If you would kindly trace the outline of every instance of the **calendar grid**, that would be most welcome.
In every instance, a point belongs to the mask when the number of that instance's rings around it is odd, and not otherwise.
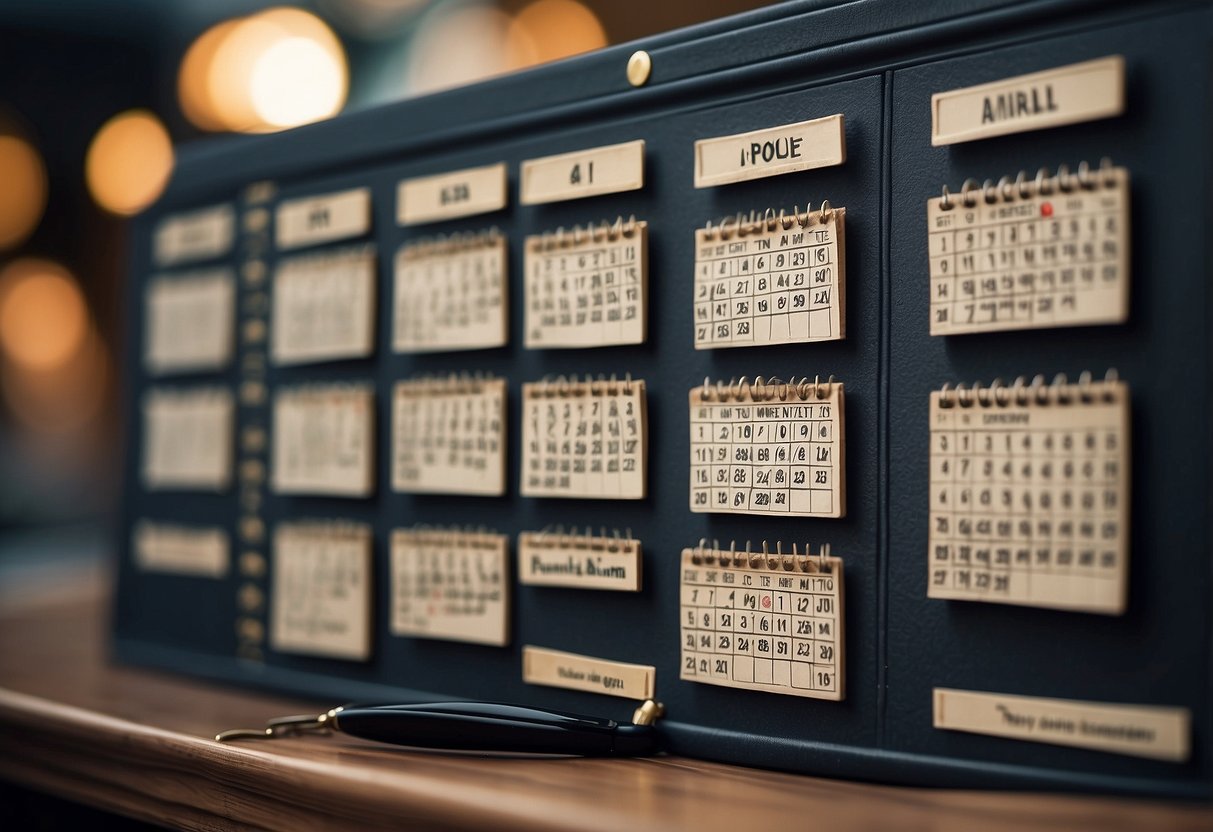
[[[845,515],[844,482],[843,383],[831,382],[788,392],[789,384],[765,383],[759,392],[752,386],[742,387],[738,396],[727,388],[694,387],[689,394],[691,421],[690,509],[697,513],[734,513],[803,516],[840,517]]]
[[[842,559],[833,557],[768,557],[699,548],[683,550],[681,590],[681,678],[686,681],[838,701],[845,695]]]
[[[526,303],[525,346],[529,349],[591,347],[643,343],[646,336],[647,222],[633,220],[584,229],[529,236],[526,240]]]
[[[712,226],[697,230],[694,293],[695,349],[704,349],[835,340],[845,337],[843,240],[845,208],[831,208],[821,211],[763,220],[750,224]]]
[[[1103,382],[1066,404],[1056,400],[1057,390],[1045,391],[1046,402],[1007,393],[1002,404],[989,400],[966,407],[940,391],[931,395],[929,597],[982,601],[1118,614],[1124,610],[1127,589],[1128,459],[1128,392],[1121,382]]]
[[[1032,184],[991,186],[976,195],[948,196],[928,200],[931,335],[1123,322],[1128,316],[1129,259],[1129,176],[1124,168],[1110,168],[1094,174],[1055,177]]]

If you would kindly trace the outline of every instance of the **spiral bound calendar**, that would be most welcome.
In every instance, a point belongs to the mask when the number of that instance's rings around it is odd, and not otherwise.
[[[981,184],[967,179],[957,197],[944,186],[942,195],[927,202],[930,263],[930,331],[932,335],[1124,322],[1129,312],[1129,174],[1106,159],[1096,172],[1084,161],[1073,174],[1064,165],[1052,176],[1043,168],[1030,180],[1024,172]]]
[[[760,691],[839,701],[845,697],[845,665],[843,559],[830,556],[828,546],[821,547],[819,555],[802,554],[793,546],[791,554],[784,554],[781,545],[772,553],[764,542],[762,552],[738,551],[735,544],[726,550],[704,543],[682,551],[681,600],[681,676],[682,680]]]
[[[506,380],[499,378],[449,376],[444,378],[424,378],[398,382],[394,388],[392,418],[392,488],[399,492],[498,495],[505,492],[506,420]]]
[[[632,500],[644,498],[646,491],[646,382],[629,377],[578,381],[561,377],[522,385],[523,403],[521,494],[533,497],[569,497]]]
[[[555,232],[526,237],[526,305],[525,344],[528,349],[590,347],[642,343],[646,336],[647,266],[648,223],[633,218],[581,228],[559,229]]]
[[[690,507],[693,512],[836,517],[845,516],[845,489],[844,386],[830,376],[828,381],[789,378],[787,382],[759,377],[752,383],[745,378],[712,385],[708,380],[690,391]]]
[[[401,246],[396,257],[392,349],[399,353],[484,349],[504,346],[508,341],[508,270],[506,237],[494,229],[486,232],[437,237]]]
[[[753,213],[747,218],[739,215],[695,231],[694,346],[699,349],[837,340],[845,337],[845,273],[843,240],[846,208],[834,208],[825,200],[819,210],[766,211],[761,217]]]
[[[491,532],[418,527],[411,529],[394,529],[391,536],[391,631],[394,635],[460,641],[497,646],[509,644],[509,599],[510,585],[508,536]]]
[[[1022,605],[1121,615],[1127,603],[1129,491],[1129,390],[1112,372],[1104,381],[1093,381],[1086,372],[1075,385],[1060,376],[1048,385],[1040,375],[1030,383],[1021,377],[1008,387],[997,381],[987,387],[948,386],[931,394],[931,481],[929,557],[930,564],[929,597]]]

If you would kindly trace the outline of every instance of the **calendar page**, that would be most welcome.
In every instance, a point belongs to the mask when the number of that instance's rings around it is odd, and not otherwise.
[[[1022,173],[1014,183],[1007,177],[1000,181],[927,201],[930,263],[930,333],[936,335],[1125,322],[1129,313],[1129,175],[1127,169],[1107,167],[1093,173],[1084,167],[1079,174],[1026,179]]]
[[[617,499],[643,499],[646,491],[646,401],[644,380],[558,381],[523,384],[523,456],[521,470],[521,492],[523,496]]]
[[[371,657],[372,539],[370,527],[360,524],[315,521],[281,524],[275,529],[273,543],[270,643],[275,651],[365,661]]]
[[[368,385],[357,384],[316,385],[278,390],[273,405],[272,487],[279,494],[306,494],[349,497],[366,497],[374,492],[374,475],[373,389]]]
[[[690,509],[697,513],[734,513],[789,516],[841,517],[845,515],[845,486],[844,385],[840,382],[762,380],[761,376],[752,384],[746,382],[695,387],[690,391]]]
[[[506,237],[496,231],[431,239],[403,246],[396,256],[393,350],[400,353],[465,350],[501,347],[508,343],[508,295]]]
[[[508,540],[506,535],[452,530],[398,529],[393,531],[391,542],[392,596],[391,631],[396,635],[460,641],[497,646],[509,644],[509,592],[510,586]]]
[[[643,343],[646,336],[647,222],[633,220],[526,237],[526,302],[525,345],[528,349],[589,347]]]
[[[682,551],[681,606],[681,676],[683,680],[736,688],[838,701],[845,698],[845,665],[843,567],[840,557],[776,556],[691,547]]]
[[[1129,481],[1129,389],[1122,381],[1006,387],[932,392],[930,401],[931,453],[929,560],[929,597],[1122,614],[1127,602]]]
[[[392,421],[392,489],[402,492],[495,495],[505,494],[506,414],[506,383],[504,379],[459,377],[398,382],[394,391]]]
[[[376,257],[373,245],[290,258],[280,263],[274,276],[271,315],[271,357],[276,364],[287,365],[365,357],[374,352],[375,282]]]
[[[705,349],[836,340],[845,338],[845,270],[843,252],[845,209],[825,207],[821,211],[775,215],[770,210],[766,219],[722,223],[695,231],[696,256],[694,290],[695,349]]]
[[[144,426],[143,483],[148,490],[224,491],[231,485],[233,461],[234,399],[229,389],[217,387],[178,389],[154,388],[145,394],[143,405]]]
[[[152,374],[163,374],[220,370],[230,365],[234,345],[235,313],[235,280],[230,268],[218,268],[157,277],[148,284],[146,300],[144,364]]]

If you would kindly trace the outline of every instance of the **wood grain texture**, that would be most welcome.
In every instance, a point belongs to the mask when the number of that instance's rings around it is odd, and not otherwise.
[[[98,807],[177,828],[201,830],[400,829],[411,825],[427,829],[610,830],[806,828],[808,818],[832,832],[891,827],[996,831],[1018,829],[1189,830],[1213,828],[1213,813],[1206,807],[1067,797],[892,788],[795,776],[670,757],[643,760],[513,759],[408,752],[333,736],[219,746],[208,737],[221,728],[258,724],[272,716],[318,709],[329,704],[270,697],[204,685],[163,674],[109,665],[106,660],[105,594],[96,586],[80,585],[43,602],[0,610],[0,777]]]

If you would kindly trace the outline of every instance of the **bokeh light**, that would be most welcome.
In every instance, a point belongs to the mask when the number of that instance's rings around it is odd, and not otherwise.
[[[47,180],[45,168],[39,153],[31,144],[18,136],[0,134],[0,249],[10,248],[24,241],[38,225],[46,205],[47,195]]]
[[[604,47],[609,43],[603,26],[593,11],[577,0],[536,0],[520,10],[511,21],[511,36],[516,38],[523,37],[533,45],[535,62],[544,63],[576,55]]]
[[[85,161],[85,172],[88,188],[95,201],[106,210],[119,215],[131,215],[139,212],[157,199],[163,190],[172,172],[174,156],[171,140],[162,122],[148,110],[129,110],[113,117],[102,126],[90,144]]]
[[[536,60],[535,47],[525,30],[512,25],[512,18],[494,6],[483,2],[473,2],[442,7],[426,17],[414,35],[407,76],[407,87],[410,94],[419,95],[467,84],[534,64]]]
[[[204,32],[184,55],[178,77],[178,95],[184,115],[202,129],[253,132],[273,131],[331,117],[342,109],[348,94],[348,67],[343,47],[334,32],[316,15],[298,8],[274,7],[253,15],[221,23]]]
[[[88,312],[83,295],[73,275],[64,267],[51,261],[35,258],[23,258],[13,262],[0,273],[0,347],[8,360],[22,369],[30,371],[54,371],[67,365],[79,351],[89,328]]]

